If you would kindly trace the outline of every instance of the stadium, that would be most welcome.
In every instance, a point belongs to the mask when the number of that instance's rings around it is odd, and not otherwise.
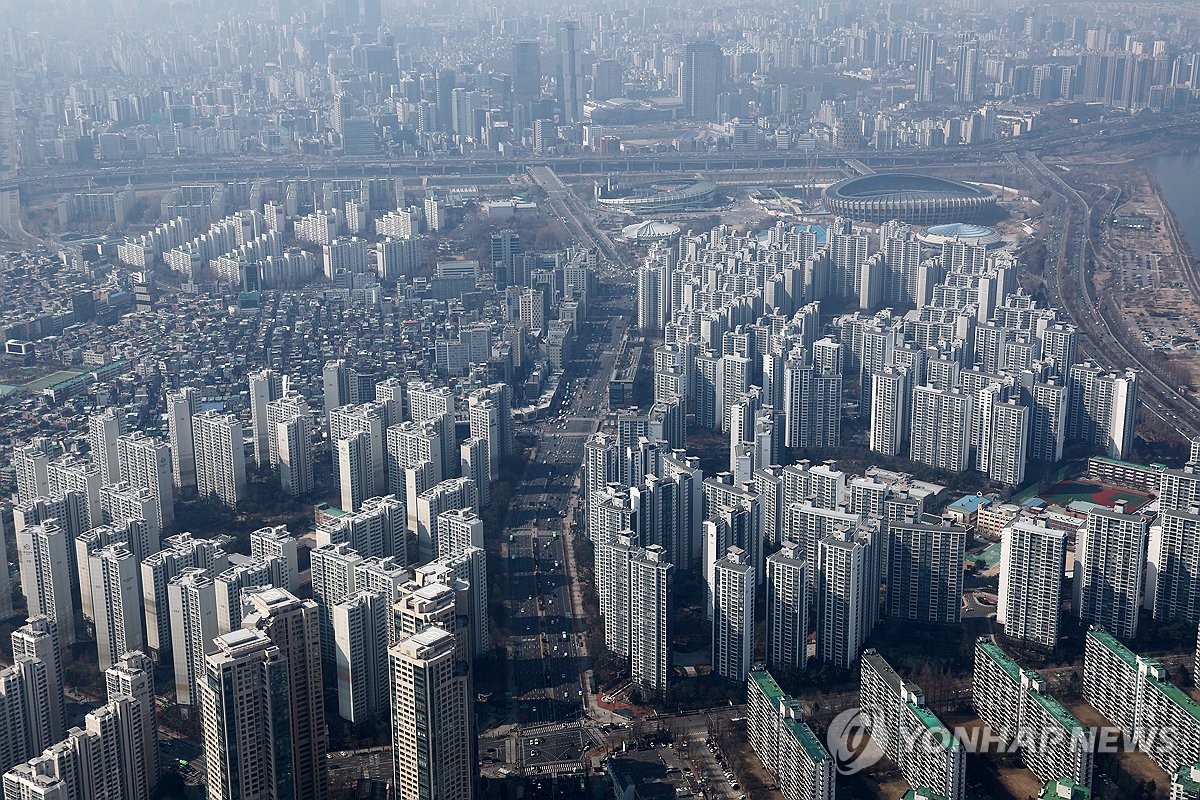
[[[613,179],[604,184],[597,183],[595,189],[595,201],[605,207],[637,214],[651,214],[667,211],[677,211],[699,208],[711,203],[717,186],[709,181],[690,179],[665,179],[621,187]]]
[[[935,225],[975,220],[994,208],[996,197],[987,189],[937,177],[908,173],[882,173],[848,178],[825,189],[825,206],[830,213],[870,222],[883,222],[895,220],[924,225]]]

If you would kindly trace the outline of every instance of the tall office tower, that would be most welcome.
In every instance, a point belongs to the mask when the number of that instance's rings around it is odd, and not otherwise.
[[[523,253],[521,240],[519,234],[510,230],[504,230],[490,235],[490,254],[494,279],[497,290],[501,290],[514,281],[515,265],[516,260],[522,258]]]
[[[388,653],[393,752],[394,788],[396,800],[471,800],[474,794],[475,737],[467,674],[456,665],[454,634],[437,627],[430,627],[403,638],[390,648]]]
[[[1129,369],[1124,374],[1108,373],[1091,361],[1069,367],[1069,406],[1066,437],[1107,451],[1109,457],[1123,459],[1127,457],[1132,447],[1138,394],[1138,372]]]
[[[324,664],[331,669],[335,662],[334,635],[332,624],[332,607],[352,596],[359,589],[356,585],[356,568],[364,560],[347,541],[318,547],[311,554],[311,579],[313,595],[319,608],[320,647]]]
[[[478,93],[471,91],[464,87],[457,87],[452,90],[451,99],[451,118],[450,131],[456,136],[464,138],[478,137],[478,130],[474,125],[473,112],[479,98]]]
[[[158,517],[163,531],[174,531],[174,520],[172,462],[169,444],[159,439],[150,437],[138,430],[118,437],[117,448],[121,479],[136,488],[151,490],[158,505]]]
[[[583,109],[584,91],[582,61],[583,43],[578,21],[558,21],[557,41],[558,69],[556,77],[558,103],[564,124],[575,124],[583,121]]]
[[[916,96],[916,102],[922,104],[930,104],[934,102],[937,91],[938,43],[936,37],[931,33],[923,33],[920,41],[915,72]]]
[[[808,598],[808,566],[800,545],[791,541],[784,541],[782,548],[767,558],[766,605],[766,662],[771,667],[793,670],[806,668],[807,662]]]
[[[1149,531],[1148,569],[1146,590],[1155,621],[1165,623],[1185,621],[1192,625],[1200,623],[1200,581],[1196,580],[1200,572],[1200,551],[1195,544],[1200,541],[1200,506],[1194,506],[1187,511],[1169,510],[1160,513]]]
[[[268,368],[250,373],[248,378],[249,386],[249,398],[253,436],[253,449],[255,465],[260,468],[275,464],[269,458],[270,449],[271,425],[268,419],[267,408],[268,404],[281,398],[287,391],[287,377],[272,369]]]
[[[214,649],[213,640],[218,634],[216,591],[215,582],[206,569],[188,568],[167,583],[169,607],[171,644],[175,681],[176,702],[183,707],[200,703],[200,684],[203,680],[205,659]]]
[[[349,402],[349,372],[347,363],[342,359],[327,362],[323,367],[322,378],[325,419],[328,427],[334,409],[344,406]]]
[[[631,676],[633,680],[646,689],[656,693],[665,691],[672,669],[671,655],[670,594],[670,574],[673,566],[667,559],[667,552],[659,545],[649,545],[630,559],[629,596]]]
[[[601,614],[604,622],[605,643],[609,650],[623,657],[629,657],[629,597],[630,562],[637,551],[637,535],[631,530],[623,530],[597,540],[597,586]]]
[[[719,45],[714,42],[693,42],[686,45],[680,63],[679,84],[684,116],[691,119],[713,121],[718,119],[717,98],[723,78],[724,68],[724,56]]]
[[[76,633],[72,601],[70,544],[66,530],[53,518],[41,523],[25,527],[16,534],[21,584],[31,616],[44,615],[56,624],[60,646],[65,647],[76,643]]]
[[[45,667],[37,681],[44,687],[26,695],[35,699],[38,707],[36,714],[30,714],[29,722],[31,754],[38,751],[63,738],[66,734],[64,688],[61,658],[61,638],[53,619],[44,615],[35,615],[26,620],[26,624],[15,629],[10,636],[14,661],[17,665],[24,661],[37,662]]]
[[[123,654],[145,648],[142,600],[138,559],[126,546],[117,544],[103,548],[90,557],[91,594],[94,601],[94,612],[100,669],[106,670],[115,664]]]
[[[1017,519],[1002,531],[999,588],[996,621],[1004,626],[1005,635],[1010,638],[1032,641],[1049,648],[1057,646],[1060,607],[1062,603],[1066,550],[1066,532],[1047,527],[1045,519],[1034,520]]]
[[[864,537],[847,533],[832,534],[821,540],[818,546],[817,571],[817,659],[847,670],[858,657],[864,642],[871,632],[871,621],[877,612],[879,587],[872,575],[871,562],[876,558],[873,544]]]
[[[228,558],[223,548],[225,539],[194,539],[190,533],[181,533],[164,540],[163,549],[143,559],[141,565],[141,581],[145,612],[147,645],[157,660],[172,649],[172,637],[168,582],[187,569],[196,568],[216,575],[228,568]]]
[[[1032,409],[1028,450],[1028,459],[1036,461],[1054,463],[1062,459],[1068,413],[1068,395],[1066,386],[1059,380],[1052,378],[1044,383],[1034,383],[1031,391]]]
[[[200,395],[198,389],[186,387],[179,390],[166,392],[168,437],[172,460],[172,475],[173,485],[184,493],[194,491],[196,484],[196,470],[192,423],[192,416],[199,411]]]
[[[252,797],[261,800],[290,800],[304,796],[297,793],[293,770],[292,721],[290,711],[289,667],[286,656],[263,631],[247,627],[216,637],[212,654],[205,657],[200,689],[202,706],[201,728],[206,762],[208,800],[233,800]]]
[[[963,472],[969,465],[970,397],[957,389],[939,390],[929,386],[918,386],[912,390],[912,408],[910,442],[910,459],[940,469],[953,472]]]
[[[1027,446],[1029,435],[1031,413],[1028,407],[1018,404],[1016,398],[1010,398],[1007,402],[995,404],[991,411],[987,473],[990,480],[1010,486],[1016,486],[1024,481],[1028,453]]]
[[[456,84],[456,74],[453,69],[441,68],[436,71],[434,99],[436,105],[438,129],[445,132],[450,132],[453,112],[452,94]]]
[[[481,507],[486,507],[490,501],[491,480],[490,475],[490,450],[488,440],[471,436],[463,440],[459,448],[459,474],[474,481],[479,495],[479,502]]]
[[[207,411],[193,416],[193,423],[197,476],[197,491],[201,498],[214,498],[233,508],[244,498],[246,490],[246,480],[244,446],[244,429],[236,417],[230,414],[224,415],[214,411]]]
[[[105,674],[107,702],[118,703],[117,719],[120,726],[121,758],[122,797],[132,800],[148,800],[159,779],[160,770],[153,673],[153,665],[149,657],[139,651],[124,653]]]
[[[113,483],[119,479],[120,469],[117,453],[117,438],[124,433],[124,417],[117,408],[111,407],[100,413],[90,416],[88,422],[88,438],[93,462],[99,470],[102,485]]]
[[[945,624],[958,624],[961,616],[963,573],[962,567],[967,535],[966,528],[951,525],[899,524],[892,522],[887,529],[888,547],[886,608],[888,615],[898,619]]]
[[[979,49],[979,39],[973,34],[965,33],[960,36],[960,42],[957,48],[957,56],[955,65],[956,77],[954,101],[960,104],[971,104],[977,101],[977,84]]]
[[[513,99],[515,104],[526,105],[538,99],[541,93],[541,71],[539,45],[537,41],[523,41],[512,44],[512,75]]]
[[[1113,635],[1126,640],[1136,637],[1147,546],[1148,518],[1141,514],[1124,514],[1124,502],[1118,501],[1112,509],[1090,510],[1085,528],[1078,530],[1076,538],[1075,605],[1082,623],[1104,626]]]
[[[908,395],[908,378],[906,373],[889,368],[871,375],[871,397],[869,443],[869,450],[888,456],[896,456],[900,454],[903,440],[904,421],[907,417]]]
[[[445,558],[457,556],[469,547],[483,548],[483,522],[477,514],[468,509],[452,509],[439,515],[437,526],[437,558]]]
[[[47,452],[47,444],[45,440],[35,440],[34,442],[14,447],[12,461],[16,475],[17,497],[17,504],[25,504],[37,497],[45,497],[50,495],[49,465],[50,456]]]
[[[251,594],[249,600],[252,611],[243,621],[244,628],[262,631],[280,652],[285,662],[289,729],[285,729],[284,734],[292,749],[292,779],[295,797],[327,800],[329,793],[326,752],[328,733],[325,720],[317,604],[312,600],[300,600],[285,589],[273,588]]]
[[[714,563],[712,648],[714,672],[727,680],[744,681],[749,672],[754,650],[754,599],[755,579],[754,570],[745,551],[737,546],[728,548],[725,556]]]
[[[330,616],[337,684],[339,716],[350,722],[362,721],[387,708],[387,665],[389,598],[384,593],[360,591],[331,606]]]

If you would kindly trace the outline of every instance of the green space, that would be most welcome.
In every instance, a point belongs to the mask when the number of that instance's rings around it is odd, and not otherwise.
[[[27,383],[22,387],[29,392],[38,392],[50,387],[58,383],[86,374],[87,370],[60,370],[36,379]]]

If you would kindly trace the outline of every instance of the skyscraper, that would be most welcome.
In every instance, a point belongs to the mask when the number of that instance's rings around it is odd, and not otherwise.
[[[878,607],[879,584],[873,577],[870,563],[874,557],[872,544],[863,537],[847,533],[843,535],[829,535],[818,544],[817,622],[817,658],[847,670],[858,656],[871,629],[873,616],[872,606]]]
[[[654,692],[664,692],[672,671],[671,653],[672,641],[671,635],[670,574],[673,566],[667,559],[666,551],[659,545],[650,545],[637,553],[629,562],[630,575],[629,582],[630,645],[631,677],[643,687]]]
[[[558,22],[558,56],[559,66],[557,78],[558,103],[562,113],[562,123],[567,124],[575,124],[583,121],[583,104],[584,96],[582,58],[583,45],[578,22],[568,20]]]
[[[518,104],[526,105],[538,99],[541,91],[541,72],[539,46],[538,41],[521,41],[513,44],[512,53],[513,101]]]
[[[199,392],[195,388],[187,387],[179,390],[166,392],[168,436],[172,460],[172,478],[174,486],[184,492],[194,491],[196,484],[196,471],[193,437],[192,416],[199,411]]]
[[[1062,603],[1066,549],[1066,534],[1062,531],[1047,527],[1044,519],[1030,520],[1018,519],[1002,531],[999,586],[996,621],[1004,626],[1005,634],[1008,638],[1030,640],[1052,649],[1057,644],[1060,608]]]
[[[29,738],[32,749],[35,753],[66,735],[64,689],[61,656],[61,639],[52,619],[42,614],[28,618],[26,624],[14,630],[11,639],[14,661],[17,665],[28,661],[40,663],[43,669],[37,670],[36,688],[28,685],[24,690],[26,697],[34,699],[39,707],[36,712],[29,714],[28,725],[30,733]]]
[[[956,78],[954,102],[962,104],[976,103],[977,98],[977,86],[979,43],[978,39],[974,34],[965,33],[960,36],[955,66]]]
[[[249,398],[253,436],[253,449],[255,464],[260,468],[274,464],[269,460],[271,428],[267,412],[268,404],[285,395],[288,377],[268,368],[251,373],[248,378],[249,386]]]
[[[1113,635],[1126,640],[1136,637],[1147,546],[1148,518],[1139,514],[1126,514],[1124,502],[1118,501],[1112,509],[1094,509],[1089,512],[1086,526],[1077,532],[1075,580],[1076,609],[1082,623],[1103,626]]]
[[[714,672],[727,680],[744,681],[749,673],[754,649],[754,601],[755,575],[747,553],[738,546],[728,548],[725,556],[714,564],[712,651]]]
[[[198,493],[201,498],[214,497],[230,507],[236,507],[239,501],[245,496],[246,482],[243,426],[234,415],[207,411],[194,416],[193,421]]]
[[[684,116],[690,119],[712,121],[717,120],[717,97],[724,74],[724,56],[719,45],[713,42],[693,42],[686,45],[681,59],[679,82]]]
[[[938,42],[933,33],[923,33],[920,41],[915,73],[916,93],[916,102],[922,104],[930,104],[934,102],[936,94],[937,74]]]
[[[188,568],[167,583],[169,604],[171,643],[175,681],[176,702],[182,706],[197,705],[201,700],[200,685],[204,677],[206,656],[213,651],[215,638],[218,634],[216,591],[215,582],[205,569]]]
[[[202,710],[201,729],[206,759],[208,800],[233,800],[252,797],[262,800],[290,800],[303,796],[296,793],[293,745],[289,738],[292,732],[288,664],[284,654],[262,630],[244,627],[214,639],[214,652],[205,658],[201,684]]]
[[[1138,372],[1129,369],[1122,374],[1107,372],[1092,362],[1085,362],[1069,367],[1069,406],[1066,435],[1068,439],[1081,441],[1105,451],[1110,458],[1126,458],[1132,446],[1138,394]]]
[[[159,520],[163,530],[174,531],[174,521],[172,459],[170,449],[166,442],[146,435],[140,430],[118,437],[117,448],[121,479],[136,488],[150,490],[158,504]]]
[[[117,718],[120,726],[121,754],[121,775],[124,785],[123,796],[129,800],[148,800],[159,779],[160,769],[153,673],[153,665],[149,657],[138,651],[124,653],[105,674],[107,699],[110,703],[119,703]]]
[[[888,526],[887,611],[889,616],[912,621],[951,624],[959,622],[961,614],[964,558],[967,533],[965,528],[951,525],[903,524],[893,522]]]
[[[387,676],[388,618],[391,612],[390,598],[382,592],[360,591],[331,606],[330,611],[332,638],[335,661],[339,716],[350,722],[360,721],[388,707]]]
[[[804,669],[807,662],[808,598],[808,566],[801,548],[797,543],[785,540],[781,549],[767,558],[766,603],[766,662],[771,667],[787,669]]]
[[[400,639],[388,652],[392,717],[393,789],[396,800],[471,800],[476,773],[475,738],[467,674],[455,662],[455,636],[446,630],[431,626]]]
[[[71,583],[72,572],[67,531],[53,518],[42,523],[28,526],[16,533],[16,540],[22,590],[28,605],[28,611],[31,616],[43,615],[55,623],[60,646],[66,647],[76,642]]]
[[[126,653],[143,649],[145,645],[139,563],[133,552],[124,545],[116,544],[101,549],[90,557],[91,595],[93,599],[100,670],[108,670]]]
[[[328,736],[325,719],[317,605],[313,600],[300,600],[285,589],[271,588],[252,594],[249,599],[252,611],[243,621],[244,628],[263,631],[282,656],[285,664],[289,728],[284,728],[284,736],[291,748],[292,781],[296,798],[328,799],[329,794],[326,753]]]
[[[99,470],[103,486],[119,480],[120,470],[117,454],[117,439],[124,431],[124,417],[117,408],[111,407],[98,414],[92,415],[88,420],[88,439],[91,450],[92,460]]]

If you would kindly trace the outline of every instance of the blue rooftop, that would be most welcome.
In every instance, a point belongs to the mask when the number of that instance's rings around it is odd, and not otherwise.
[[[980,508],[991,504],[991,499],[978,495],[965,495],[950,505],[949,509],[956,512],[970,514],[974,514]]]

